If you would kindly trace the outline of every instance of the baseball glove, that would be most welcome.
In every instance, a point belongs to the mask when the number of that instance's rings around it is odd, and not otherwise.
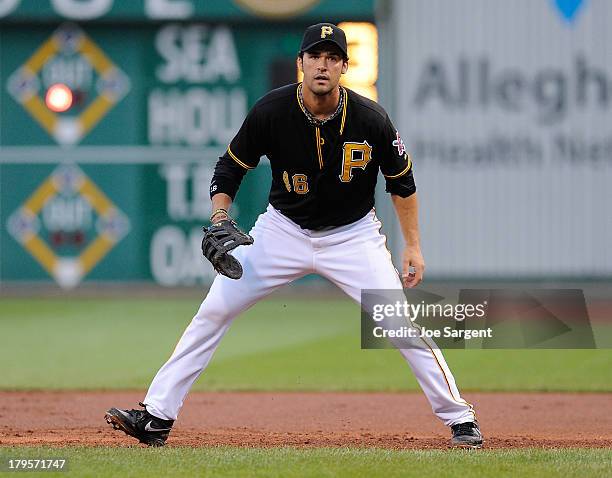
[[[243,273],[243,269],[239,261],[230,254],[232,250],[241,245],[249,245],[253,243],[253,238],[249,235],[239,230],[237,225],[232,219],[224,219],[213,224],[207,228],[203,227],[204,235],[202,242],[202,250],[203,254],[211,263],[217,272],[232,279],[239,279]]]

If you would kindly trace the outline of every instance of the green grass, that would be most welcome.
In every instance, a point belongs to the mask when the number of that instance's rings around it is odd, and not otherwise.
[[[538,449],[462,451],[458,450],[398,451],[380,449],[330,448],[312,449],[278,448],[270,449],[221,447],[217,448],[171,448],[161,449],[119,448],[27,448],[0,449],[3,467],[9,458],[24,458],[59,457],[68,459],[68,473],[45,473],[44,476],[131,477],[170,476],[267,477],[332,477],[336,476],[357,477],[385,476],[420,477],[426,476],[453,477],[527,476],[531,477],[570,476],[610,476],[612,469],[612,452],[608,450],[582,449]]]
[[[144,389],[172,351],[176,342],[199,305],[199,299],[54,299],[0,299],[0,389]],[[417,390],[416,381],[400,355],[395,350],[361,350],[359,336],[359,308],[348,300],[299,300],[276,298],[262,302],[236,320],[207,370],[195,385],[196,390]],[[612,391],[612,350],[456,350],[444,352],[462,390]]]

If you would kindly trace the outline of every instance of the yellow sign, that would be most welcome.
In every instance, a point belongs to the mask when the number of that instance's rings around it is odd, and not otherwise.
[[[59,27],[20,68],[8,78],[8,89],[11,94],[30,114],[59,144],[70,145],[78,143],[108,112],[116,104],[126,95],[130,87],[129,79],[77,25],[66,24]],[[65,83],[69,86],[76,81],[74,70],[80,72],[90,69],[92,74],[87,77],[87,96],[91,98],[77,116],[52,111],[45,103],[46,90],[52,86],[51,82],[62,81],[62,77],[66,77]],[[44,69],[50,65],[59,67],[50,69],[50,74]],[[64,65],[78,64],[78,68],[73,66],[72,71]],[[97,77],[94,82],[94,73]]]
[[[371,23],[363,22],[344,22],[337,25],[344,30],[348,41],[348,55],[350,59],[349,68],[342,80],[342,84],[355,91],[375,101],[379,98],[375,84],[378,78],[378,34],[376,26]]]
[[[311,9],[321,1],[319,0],[234,0],[234,2],[251,13],[264,18],[274,18],[274,19],[295,17]]]
[[[8,221],[8,229],[11,234],[63,288],[72,288],[79,284],[82,279],[128,232],[130,227],[129,220],[87,176],[76,165],[61,165],[53,172],[10,217]],[[72,237],[80,238],[77,249],[78,253],[70,255],[60,255],[61,245],[44,239],[44,235],[50,238],[61,237],[72,231]],[[91,240],[87,241],[87,235],[91,236]]]

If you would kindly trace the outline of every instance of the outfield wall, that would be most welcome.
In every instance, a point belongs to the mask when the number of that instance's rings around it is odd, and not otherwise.
[[[253,103],[270,88],[295,80],[295,52],[305,26],[325,18],[334,22],[374,20],[374,2],[302,1],[284,2],[294,10],[257,10],[267,2],[212,3],[152,0],[131,3],[108,0],[55,0],[51,1],[0,0],[0,283],[41,281],[73,288],[85,281],[149,281],[168,286],[209,284],[213,271],[199,256],[200,227],[206,223],[210,207],[207,189],[215,161]],[[608,27],[612,6],[603,0],[528,1],[474,0],[470,2],[382,0],[376,3],[379,44],[379,66],[369,64],[378,56],[365,48],[374,35],[351,31],[351,74],[376,84],[381,103],[388,109],[413,156],[421,203],[423,246],[429,278],[572,279],[612,278],[612,217],[607,209],[612,202],[612,132],[609,125],[612,96],[612,59]],[[269,166],[265,163],[248,175],[233,212],[246,228],[266,204]],[[379,190],[376,211],[383,220],[396,258],[400,257],[402,241],[387,194]],[[44,101],[50,86],[58,82],[68,84],[77,95],[67,112],[50,112]]]

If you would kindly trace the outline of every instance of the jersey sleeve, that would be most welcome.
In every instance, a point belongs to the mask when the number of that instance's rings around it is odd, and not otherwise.
[[[228,146],[225,156],[234,161],[245,169],[252,169],[256,167],[261,157],[264,153],[264,141],[265,135],[263,134],[261,122],[259,118],[257,107],[253,107],[245,119],[240,129]]]
[[[385,122],[379,147],[382,149],[380,168],[386,182],[386,191],[391,194],[406,198],[416,192],[416,187],[413,174],[412,159],[410,155],[406,150],[405,146],[398,132],[387,115]]]
[[[237,192],[243,178],[247,171],[256,167],[265,151],[265,135],[258,117],[258,112],[255,106],[246,117],[239,131],[231,141],[224,155],[220,157],[216,165],[210,187],[210,196],[220,193],[228,194],[233,199]]]

